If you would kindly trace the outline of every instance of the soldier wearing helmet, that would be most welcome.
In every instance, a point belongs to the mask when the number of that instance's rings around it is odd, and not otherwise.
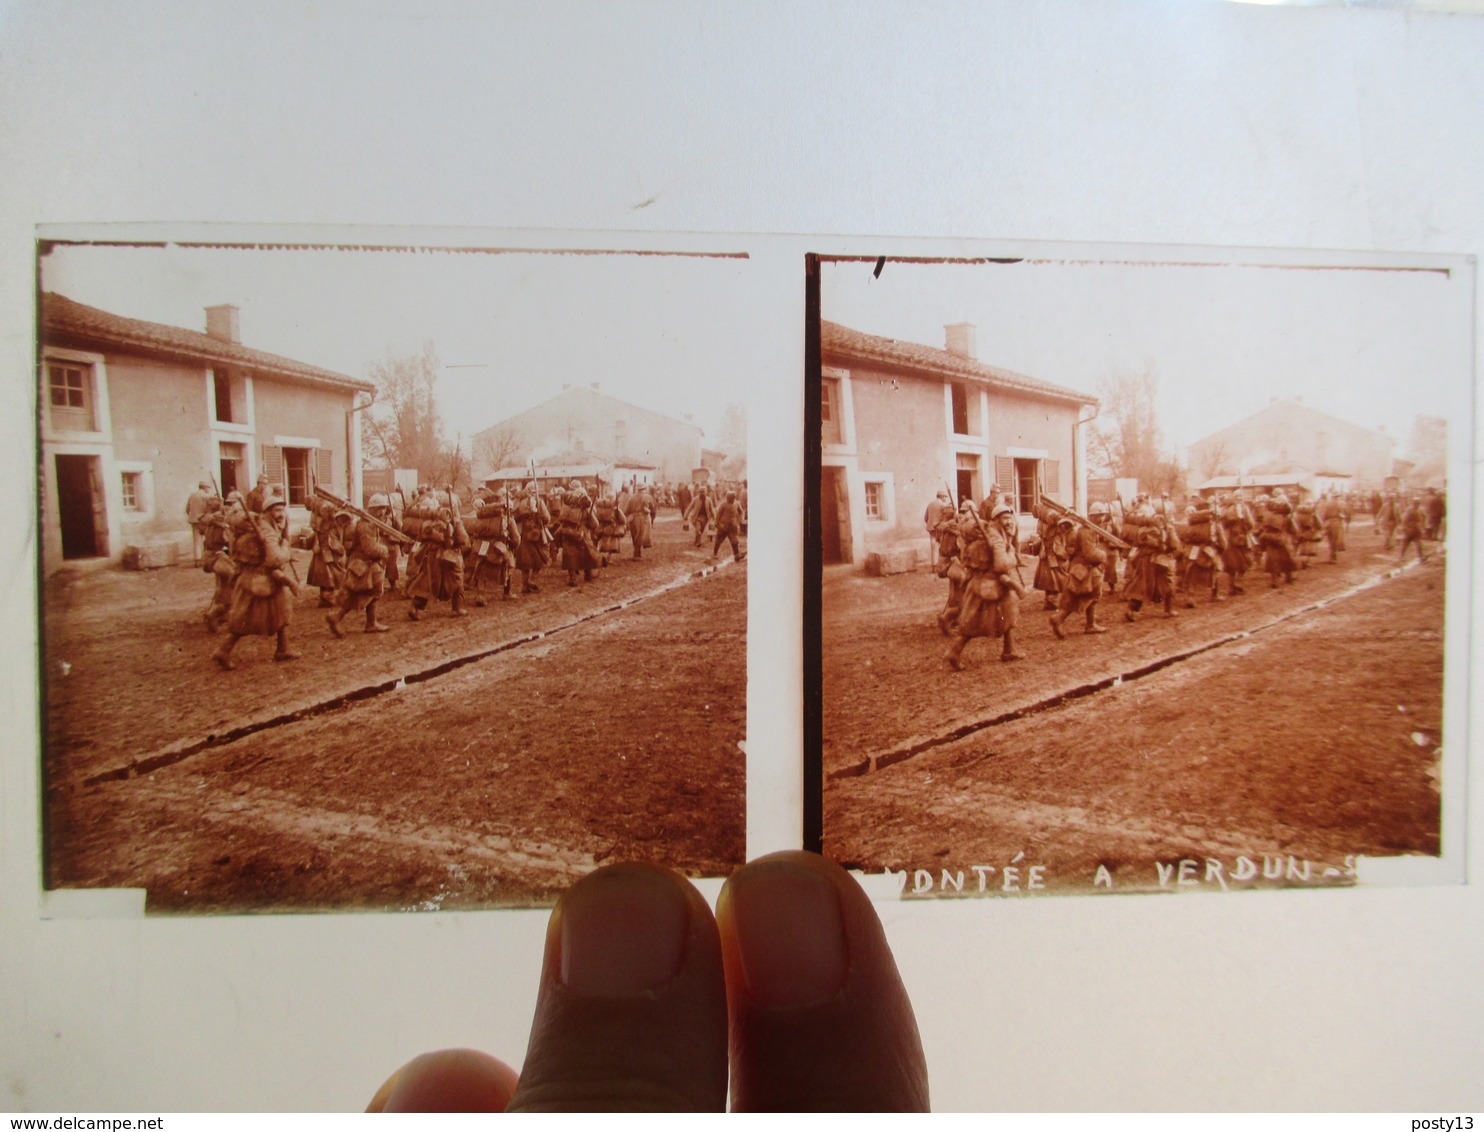
[[[336,596],[337,608],[325,616],[327,624],[334,637],[342,638],[341,620],[357,611],[365,601],[365,633],[387,633],[388,627],[378,621],[377,610],[379,601],[385,591],[387,562],[396,558],[392,539],[376,524],[363,517],[358,519],[353,518],[345,534],[346,562],[344,581]],[[370,516],[395,529],[395,521],[387,496],[378,492],[368,499],[367,510]]]
[[[716,511],[716,502],[712,497],[705,483],[697,485],[696,491],[684,515],[684,521],[694,532],[693,546],[697,547],[701,546],[703,536],[709,525],[713,523]]]
[[[538,591],[540,587],[535,581],[541,569],[550,563],[548,546],[552,538],[550,533],[551,513],[547,504],[542,498],[536,480],[526,483],[525,493],[516,507],[515,519],[519,532],[519,544],[516,550],[516,566],[521,582],[520,593],[527,594]]]
[[[1119,565],[1126,552],[1111,544],[1105,543],[1107,555],[1102,568],[1103,593],[1111,595],[1118,593],[1119,583]],[[1092,504],[1089,513],[1090,521],[1098,528],[1116,536],[1118,532],[1115,528],[1113,510],[1107,503],[1097,502]]]
[[[471,542],[457,509],[457,497],[449,493],[452,506],[439,506],[430,521],[424,524],[419,537],[420,541],[409,562],[408,596],[412,599],[412,608],[407,611],[409,619],[418,621],[431,601],[450,601],[452,617],[466,617],[468,613],[463,604],[464,580],[464,554]]]
[[[1064,624],[1068,617],[1080,612],[1085,614],[1085,634],[1099,634],[1107,631],[1096,619],[1096,607],[1103,590],[1104,566],[1109,556],[1109,547],[1095,531],[1079,524],[1069,515],[1063,515],[1058,521],[1059,534],[1064,540],[1068,555],[1066,578],[1058,600],[1057,609],[1049,619],[1052,630],[1057,639],[1065,639]],[[1094,509],[1101,507],[1103,516],[1108,513],[1105,505],[1095,504]]]
[[[1000,504],[992,509],[990,522],[986,523],[974,510],[970,500],[966,511],[962,511],[958,527],[962,564],[968,575],[963,585],[962,603],[945,659],[953,670],[962,669],[962,655],[968,641],[976,637],[1001,637],[1003,641],[1001,660],[1007,662],[1025,659],[1014,644],[1014,631],[1018,618],[1019,598],[1024,589],[1019,577],[1019,557],[1015,534],[1015,515],[1010,507]]]
[[[231,554],[239,566],[226,619],[228,637],[211,657],[225,671],[237,667],[231,654],[242,636],[275,636],[277,645],[274,661],[293,661],[301,655],[290,647],[287,630],[292,614],[292,598],[299,593],[299,585],[293,571],[285,498],[271,492],[262,497],[262,513],[249,515],[238,529]]]

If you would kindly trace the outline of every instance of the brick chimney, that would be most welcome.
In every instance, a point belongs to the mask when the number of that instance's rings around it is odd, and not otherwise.
[[[955,355],[970,360],[977,360],[976,341],[976,325],[969,322],[945,325],[946,350]]]
[[[237,306],[229,304],[206,307],[206,333],[213,338],[234,344],[240,344],[240,311]]]

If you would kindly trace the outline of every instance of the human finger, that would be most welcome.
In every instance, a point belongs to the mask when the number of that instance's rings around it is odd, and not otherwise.
[[[929,1101],[926,1067],[912,1008],[874,909],[862,889],[844,870],[819,855],[787,851],[759,859],[735,873],[723,889],[716,911],[725,960],[731,1020],[732,1106],[736,1111],[927,1111]]]
[[[675,1111],[720,1110],[725,1106],[727,1079],[727,1007],[720,947],[714,918],[698,891],[679,875],[649,864],[611,865],[584,878],[560,898],[548,926],[545,955],[531,1037],[511,1111]]]
[[[450,1049],[420,1055],[395,1072],[380,1088],[367,1107],[367,1112],[503,1112],[516,1090],[517,1074],[508,1065],[486,1054],[471,1049]]]

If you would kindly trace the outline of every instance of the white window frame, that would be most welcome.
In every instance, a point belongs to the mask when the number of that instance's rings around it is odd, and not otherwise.
[[[152,463],[143,461],[114,461],[112,465],[118,481],[120,509],[122,520],[129,522],[139,522],[152,518],[156,511]],[[124,475],[138,475],[136,507],[130,509],[124,503],[123,480]]]
[[[837,443],[822,443],[822,453],[837,457],[854,457],[856,453],[856,435],[854,422],[851,374],[849,370],[836,367],[824,366],[822,372],[822,379],[833,379],[837,381],[839,392],[840,432],[841,440]]]
[[[896,526],[896,507],[894,474],[889,472],[859,472],[858,476],[861,505],[861,518],[873,531]],[[871,518],[866,509],[866,502],[869,486],[880,487],[881,515]]]
[[[111,442],[111,416],[109,407],[106,362],[103,354],[46,346],[42,351],[41,364],[40,414],[42,429],[42,438],[45,442],[105,444]],[[54,362],[84,367],[90,371],[93,429],[57,429],[52,426],[51,419],[49,364]]]
[[[255,402],[253,377],[250,372],[241,371],[244,396],[246,422],[230,422],[218,420],[215,414],[215,387],[214,374],[217,367],[209,366],[202,371],[204,384],[205,412],[208,428],[213,438],[231,440],[250,439],[255,431]],[[227,370],[234,368],[226,365]]]
[[[971,380],[944,378],[945,429],[951,441],[961,443],[988,444],[988,432],[987,391]],[[971,430],[977,426],[979,431],[960,433],[954,429],[953,414],[953,385],[961,385],[965,392],[967,424]]]

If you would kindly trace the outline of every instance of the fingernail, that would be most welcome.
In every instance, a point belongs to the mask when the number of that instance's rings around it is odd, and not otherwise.
[[[560,900],[560,982],[576,994],[606,997],[627,997],[661,989],[680,971],[684,958],[689,916],[685,898],[668,875],[648,869],[620,866],[589,875],[565,894]]]
[[[819,873],[787,861],[757,863],[736,876],[724,894],[729,903],[742,969],[750,998],[756,1003],[780,1008],[813,1005],[833,996],[843,987],[848,971],[848,952],[839,897],[833,885]]]

